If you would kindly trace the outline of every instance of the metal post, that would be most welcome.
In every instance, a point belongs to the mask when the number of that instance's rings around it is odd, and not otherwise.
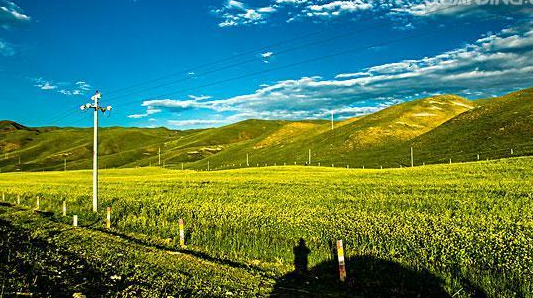
[[[97,91],[96,91],[95,95],[92,96],[93,104],[89,103],[81,106],[81,110],[90,109],[94,110],[93,135],[93,212],[98,212],[98,112],[102,112],[111,111],[111,106],[103,107],[99,107],[99,99],[101,98],[101,94]]]
[[[94,104],[95,108],[94,111],[93,144],[93,212],[97,212],[98,206],[98,102],[99,96],[93,96]]]

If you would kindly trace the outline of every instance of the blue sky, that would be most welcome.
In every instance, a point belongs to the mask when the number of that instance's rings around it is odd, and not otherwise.
[[[529,0],[515,0],[513,5],[493,5],[493,0],[453,0],[399,0],[395,1],[371,0],[229,0],[184,1],[166,0],[84,0],[70,1],[0,0],[0,119],[11,119],[30,126],[92,126],[91,114],[78,109],[97,90],[102,91],[102,104],[114,106],[112,113],[100,122],[104,126],[168,127],[178,129],[219,126],[251,118],[270,119],[327,119],[332,110],[338,120],[373,112],[394,104],[434,94],[454,93],[473,99],[499,95],[533,85],[533,46],[532,5]]]

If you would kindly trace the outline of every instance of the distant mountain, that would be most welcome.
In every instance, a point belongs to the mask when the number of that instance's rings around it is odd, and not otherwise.
[[[20,130],[30,130],[29,128],[22,125],[13,121],[5,120],[0,120],[0,133],[4,133],[9,132]]]
[[[334,130],[328,120],[306,121],[248,120],[218,128],[179,131],[162,128],[101,128],[100,133],[100,164],[102,168],[159,165],[158,153],[161,149],[161,164],[174,168],[206,169],[208,160],[212,169],[245,167],[247,155],[250,166],[261,165],[306,164],[310,149],[312,164],[358,167],[394,167],[410,165],[410,147],[414,148],[415,164],[476,160],[479,153],[481,159],[511,156],[511,148],[514,155],[533,155],[533,87],[496,98],[472,101],[455,95],[440,95],[412,101],[392,106],[375,113],[334,123]],[[62,170],[66,159],[68,169],[82,169],[91,167],[92,147],[92,129],[72,128],[30,128],[8,120],[0,122],[0,168],[4,171],[29,170]]]

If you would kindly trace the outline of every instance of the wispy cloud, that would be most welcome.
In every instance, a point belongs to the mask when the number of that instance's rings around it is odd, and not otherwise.
[[[74,83],[64,82],[56,82],[51,80],[47,80],[41,77],[37,78],[30,78],[34,82],[34,86],[42,90],[47,91],[53,91],[66,96],[86,95],[87,91],[91,90],[91,85],[90,85],[84,81],[78,81]]]
[[[336,75],[334,79],[327,79],[317,76],[310,76],[297,79],[280,81],[270,85],[264,85],[253,93],[222,99],[210,99],[199,101],[191,99],[180,100],[174,99],[154,99],[145,101],[142,106],[152,109],[174,112],[181,112],[195,109],[213,111],[216,115],[231,114],[223,121],[238,120],[250,118],[275,119],[291,119],[324,118],[333,110],[345,117],[351,117],[375,111],[399,102],[435,94],[452,93],[480,97],[487,97],[530,86],[533,79],[533,27],[530,21],[494,34],[490,34],[462,47],[430,57],[402,61],[370,67]]]
[[[31,19],[31,17],[23,13],[22,9],[17,5],[13,2],[5,0],[0,0],[0,26],[6,29],[22,24],[29,22]]]
[[[1,39],[0,40],[0,53],[2,56],[9,57],[13,56],[17,53],[16,52],[12,44]]]
[[[195,119],[191,119],[189,120],[168,120],[167,123],[169,126],[177,128],[187,127],[191,127],[192,126],[197,127],[201,126],[203,127],[213,125],[223,124],[228,123],[224,120],[215,120]]]
[[[272,52],[265,52],[267,53],[263,53],[260,55],[263,60],[264,63],[270,63],[270,61],[272,57],[275,54]]]

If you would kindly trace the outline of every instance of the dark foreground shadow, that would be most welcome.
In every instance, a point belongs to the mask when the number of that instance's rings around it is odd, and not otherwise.
[[[346,260],[347,279],[343,284],[339,280],[338,261],[330,261],[322,263],[310,269],[306,272],[302,272],[296,263],[296,271],[284,276],[278,280],[270,297],[366,297],[370,298],[381,297],[392,297],[401,298],[414,297],[421,298],[425,297],[430,298],[451,297],[441,286],[441,280],[427,271],[415,271],[393,262],[369,256],[361,256],[347,259]],[[295,259],[300,258],[296,255]]]

